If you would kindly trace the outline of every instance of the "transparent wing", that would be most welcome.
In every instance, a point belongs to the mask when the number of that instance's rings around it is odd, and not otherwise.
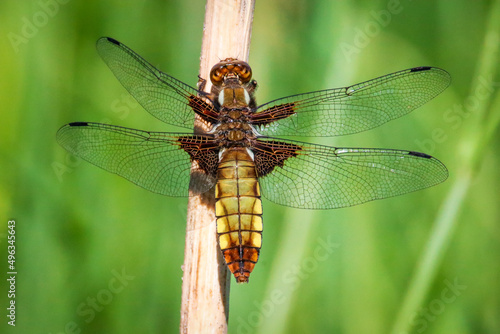
[[[440,68],[426,67],[418,67],[397,72],[348,87],[313,92],[291,96],[275,100],[258,107],[256,112],[253,116],[255,125],[259,126],[259,131],[262,135],[271,136],[338,136],[361,132],[376,127],[396,118],[400,117],[421,106],[442,92],[449,86],[451,79],[449,74]]]
[[[198,90],[185,84],[178,80],[160,71],[150,64],[137,54],[126,46],[111,38],[107,37],[102,37],[97,42],[97,51],[119,81],[142,106],[153,116],[166,123],[191,129],[193,128],[195,114],[193,111],[203,112],[205,108],[210,108],[211,106],[205,104],[203,100],[197,97]]]
[[[204,136],[157,132],[150,132],[97,123],[75,122],[63,126],[57,133],[57,140],[60,145],[75,155],[107,171],[117,174],[142,187],[153,192],[169,196],[188,196],[188,189],[190,181],[191,163],[190,155],[183,148],[190,143],[208,146],[212,141],[211,137]],[[196,169],[192,172],[197,175],[198,185],[196,191],[203,192],[211,188],[215,182],[215,178],[204,170]],[[217,152],[213,153],[217,156]]]
[[[258,140],[253,150],[258,173],[263,176],[259,179],[263,196],[277,204],[306,209],[331,209],[351,206],[374,200],[400,195],[435,185],[444,181],[448,175],[446,167],[438,160],[426,154],[409,151],[385,149],[350,148],[338,148],[278,139]]]

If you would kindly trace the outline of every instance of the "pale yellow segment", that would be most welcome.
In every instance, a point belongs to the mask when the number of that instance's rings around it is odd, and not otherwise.
[[[243,204],[241,202],[246,202],[244,203],[248,206],[246,207],[251,207],[252,213],[256,214],[257,215],[261,215],[262,213],[262,201],[259,199],[261,198],[251,197],[242,197],[239,199],[244,201],[240,201],[240,205],[241,207]],[[253,204],[251,201],[246,201],[244,200],[248,198],[248,199],[252,198],[254,200]]]
[[[221,249],[223,250],[231,246],[230,239],[230,238],[229,234],[224,234],[219,236],[219,244]]]
[[[229,227],[231,231],[239,230],[239,225],[240,223],[239,219],[239,215],[234,215],[230,216],[227,216],[229,223]]]
[[[234,166],[231,166],[231,168],[223,168],[219,167],[217,174],[219,180],[224,179],[232,179],[236,178],[236,175]]]
[[[256,178],[256,173],[255,168],[252,164],[252,166],[238,166],[237,170],[237,174],[238,178]]]
[[[228,197],[226,198],[222,198],[216,201],[216,216],[220,217],[225,215],[238,213],[238,198],[236,197]]]
[[[243,230],[247,230],[262,231],[262,218],[259,216],[247,214],[242,214],[240,220],[241,218],[241,229]]]
[[[223,205],[221,201],[217,200],[215,206],[216,216],[224,216],[226,211],[224,206]]]
[[[255,168],[255,165],[253,161],[243,160],[238,160],[238,167],[250,167]]]
[[[238,187],[237,180],[235,179],[222,179],[217,182],[216,187],[216,198],[229,197],[234,197],[238,195]]]
[[[262,217],[260,216],[253,215],[252,223],[252,227],[251,229],[255,231],[262,231],[263,229],[263,224]]]
[[[230,231],[227,217],[222,217],[217,219],[217,233],[222,233]]]
[[[243,230],[262,231],[263,225],[262,217],[255,215],[245,214],[240,215],[236,215],[224,216],[217,219],[217,233],[224,233],[232,231],[237,231],[241,229]]]
[[[262,211],[262,204],[260,199],[258,198],[256,198],[256,201],[255,201],[253,213],[256,214],[260,214],[264,213]]]
[[[239,179],[238,182],[238,187],[239,195],[242,196],[260,196],[260,192],[259,185],[257,179],[253,178],[246,178],[244,179]]]
[[[252,215],[246,214],[241,214],[240,217],[241,225],[241,229],[246,230],[247,230],[251,229],[252,221]]]
[[[236,165],[235,161],[233,160],[229,160],[231,161],[221,161],[219,164],[219,169],[224,169],[228,167],[235,167]]]
[[[240,197],[240,211],[241,213],[245,213],[262,214],[262,210],[261,201],[259,198],[255,197]]]
[[[262,244],[262,237],[260,233],[252,232],[251,235],[251,244],[255,247],[256,247],[260,248]]]
[[[237,232],[232,232],[228,234],[231,236],[231,242],[234,247],[236,244],[236,246],[240,245],[239,240],[239,233]]]
[[[242,233],[241,231],[242,245],[249,245],[250,236],[250,232],[244,231]]]

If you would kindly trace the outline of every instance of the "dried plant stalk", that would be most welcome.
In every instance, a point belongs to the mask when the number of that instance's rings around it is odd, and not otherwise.
[[[217,243],[214,207],[215,201],[213,191],[202,195],[195,194],[189,198],[186,236],[182,296],[180,333],[226,333],[228,319],[230,276]],[[255,4],[255,0],[207,0],[200,66],[200,77],[207,80],[205,90],[210,91],[211,86],[209,75],[211,67],[221,60],[230,57],[248,61],[252,19]],[[195,123],[195,128],[204,128],[198,119]]]

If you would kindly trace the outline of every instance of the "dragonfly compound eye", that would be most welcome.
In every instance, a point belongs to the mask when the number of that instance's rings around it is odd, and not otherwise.
[[[252,72],[250,66],[246,63],[241,61],[237,63],[239,64],[235,64],[235,69],[232,71],[236,72],[242,83],[248,83],[250,80],[252,76]]]
[[[213,66],[210,73],[210,79],[214,85],[221,85],[225,78],[231,76],[238,77],[241,83],[248,83],[252,76],[251,68],[246,62],[240,61],[232,58],[228,58]]]

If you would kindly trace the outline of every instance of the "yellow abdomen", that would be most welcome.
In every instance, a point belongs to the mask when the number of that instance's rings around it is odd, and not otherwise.
[[[219,244],[228,267],[234,275],[238,283],[247,282],[250,274],[258,260],[259,252],[261,247],[263,226],[262,221],[262,207],[259,188],[254,161],[245,148],[227,148],[223,153],[219,163],[218,176],[216,187],[216,205],[217,229]]]

